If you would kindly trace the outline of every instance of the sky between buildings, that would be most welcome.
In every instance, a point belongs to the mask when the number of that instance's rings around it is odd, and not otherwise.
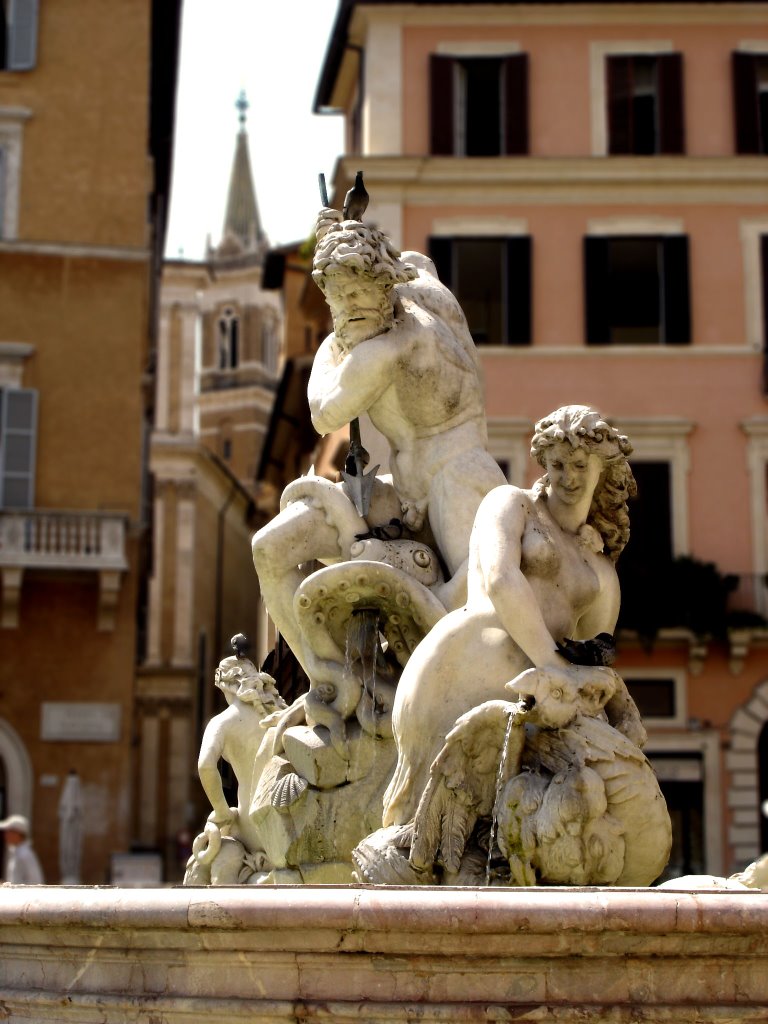
[[[168,258],[202,258],[208,233],[215,245],[220,239],[238,119],[235,103],[242,88],[250,104],[247,120],[252,167],[263,226],[273,246],[309,236],[320,204],[317,177],[322,170],[330,180],[336,158],[342,152],[342,117],[312,115],[312,103],[337,6],[337,0],[184,0],[171,203],[166,248]]]

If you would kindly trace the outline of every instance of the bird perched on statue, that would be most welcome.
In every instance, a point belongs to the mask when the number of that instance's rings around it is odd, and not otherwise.
[[[238,633],[231,638],[230,645],[239,659],[244,659],[250,647],[250,642],[242,633]]]
[[[556,644],[559,653],[572,664],[584,666],[611,666],[615,660],[616,650],[614,637],[608,633],[601,633],[593,639],[582,641],[578,641],[566,638]]]
[[[354,185],[347,193],[345,197],[342,212],[344,220],[352,220],[361,221],[369,202],[369,195],[363,182],[363,171],[357,171]]]

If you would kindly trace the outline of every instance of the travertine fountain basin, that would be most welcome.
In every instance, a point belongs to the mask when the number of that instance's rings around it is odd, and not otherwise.
[[[309,886],[136,889],[5,886],[0,895],[0,1021],[171,1024],[304,1021],[366,1022],[427,1021],[686,1022],[764,1022],[768,1017],[768,893],[733,891],[687,891],[584,888],[480,889]]]

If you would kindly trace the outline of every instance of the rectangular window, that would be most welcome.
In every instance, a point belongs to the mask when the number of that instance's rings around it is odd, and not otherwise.
[[[431,155],[479,156],[522,155],[528,153],[528,63],[526,54],[517,54],[500,57],[457,57],[433,54],[430,59],[430,81]]]
[[[735,151],[740,154],[768,154],[768,53],[733,52],[732,58],[735,140]]]
[[[37,391],[32,389],[0,389],[0,508],[33,508],[35,499],[34,493],[37,425]]]
[[[6,177],[7,153],[4,147],[0,144],[0,239],[5,238],[4,224],[6,201]]]
[[[20,71],[33,69],[36,65],[37,49],[38,0],[0,0],[0,70]]]
[[[671,467],[668,461],[632,461],[631,465],[637,484],[637,497],[629,503],[631,533],[629,541],[616,564],[622,593],[619,627],[636,631],[642,636],[653,638],[661,627],[669,625],[664,600],[665,594],[660,592],[660,581],[668,580],[673,555]]]
[[[679,877],[686,874],[699,874],[705,871],[705,848],[703,759],[701,754],[663,752],[658,755],[652,752],[647,755],[655,771],[670,814],[673,841],[669,862],[660,880]]]
[[[685,344],[690,342],[690,324],[688,246],[687,236],[586,236],[585,241],[585,291],[586,341],[590,344]]]
[[[625,678],[626,685],[637,706],[641,716],[644,720],[648,718],[659,718],[664,719],[675,718],[677,714],[675,680],[671,678]]]
[[[650,55],[612,55],[606,57],[606,84],[609,155],[623,155],[683,154],[684,150],[683,83],[681,53]]]
[[[527,236],[506,238],[481,236],[477,237],[432,237],[429,241],[430,256],[434,260],[440,279],[452,290],[463,309],[475,344],[512,345],[530,344],[531,338],[531,239]]]

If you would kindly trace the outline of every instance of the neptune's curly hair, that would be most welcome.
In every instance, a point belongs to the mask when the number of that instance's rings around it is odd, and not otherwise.
[[[616,562],[630,536],[627,500],[637,494],[637,486],[628,460],[633,448],[627,437],[621,434],[589,406],[563,406],[536,424],[531,446],[531,454],[543,467],[545,450],[553,445],[566,441],[575,448],[582,447],[590,454],[597,454],[603,460],[604,468],[594,494],[587,522],[599,532],[609,557]],[[546,473],[534,486],[535,493],[542,493],[550,481]]]
[[[326,276],[341,272],[370,274],[373,278],[382,280],[388,287],[414,280],[418,274],[415,267],[401,260],[399,252],[383,232],[356,221],[347,220],[332,224],[318,240],[314,255],[312,277],[322,290]]]

